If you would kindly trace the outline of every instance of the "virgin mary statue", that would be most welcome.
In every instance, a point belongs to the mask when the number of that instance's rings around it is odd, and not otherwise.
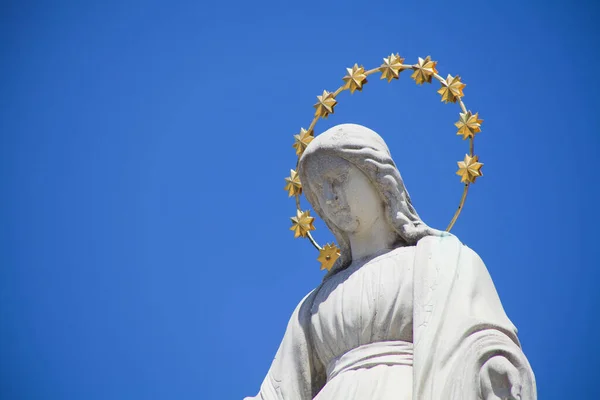
[[[521,349],[516,329],[506,315],[489,274],[480,257],[451,234],[430,228],[418,217],[399,172],[383,139],[370,129],[358,125],[344,124],[332,128],[317,137],[309,144],[300,160],[299,173],[307,199],[335,236],[342,254],[319,286],[302,299],[290,318],[284,337],[257,396],[245,400],[475,400],[536,399],[535,379],[531,368]]]

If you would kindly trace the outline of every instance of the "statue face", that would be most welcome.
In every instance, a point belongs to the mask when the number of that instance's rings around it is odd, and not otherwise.
[[[306,165],[311,187],[326,218],[344,232],[349,233],[357,233],[371,228],[377,219],[384,217],[384,207],[380,196],[367,177],[357,168],[344,159],[333,157],[318,157]]]

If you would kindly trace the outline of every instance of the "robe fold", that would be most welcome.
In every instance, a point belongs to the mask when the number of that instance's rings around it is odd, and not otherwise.
[[[482,260],[473,250],[463,245],[453,236],[439,238],[431,237],[419,241],[415,262],[414,285],[414,391],[414,399],[453,399],[470,400],[481,399],[479,373],[481,366],[490,358],[497,355],[505,356],[519,370],[522,384],[521,399],[537,399],[534,374],[520,346],[516,329],[505,313],[491,278]]]
[[[293,313],[278,351],[257,396],[245,400],[356,400],[360,399],[383,400],[481,400],[479,370],[489,358],[499,355],[506,357],[519,371],[522,385],[521,400],[536,400],[535,379],[530,366],[520,347],[515,328],[506,315],[488,272],[479,256],[453,236],[425,237],[415,246],[396,249],[362,264],[356,263],[332,276],[304,298]]]

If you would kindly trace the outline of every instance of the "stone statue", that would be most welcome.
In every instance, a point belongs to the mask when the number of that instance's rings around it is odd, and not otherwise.
[[[278,351],[257,396],[245,399],[276,400],[416,400],[537,399],[534,374],[520,346],[515,328],[505,313],[487,269],[478,255],[451,234],[430,228],[419,218],[383,138],[369,129],[358,125],[344,124],[332,128],[316,137],[308,146],[300,159],[299,172],[304,192],[314,209],[333,232],[341,249],[341,256],[320,285],[303,299],[293,313]]]

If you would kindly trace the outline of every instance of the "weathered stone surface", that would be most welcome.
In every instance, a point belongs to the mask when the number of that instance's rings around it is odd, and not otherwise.
[[[412,204],[401,177],[382,138],[373,131],[359,125],[343,124],[332,128],[314,139],[308,146],[301,159],[299,171],[305,194],[315,210],[325,221],[336,237],[343,254],[320,285],[304,298],[293,313],[276,356],[257,396],[249,399],[276,400],[391,399],[448,400],[537,399],[534,375],[520,347],[515,328],[506,315],[485,265],[475,252],[462,244],[455,236],[429,227],[421,221]]]

